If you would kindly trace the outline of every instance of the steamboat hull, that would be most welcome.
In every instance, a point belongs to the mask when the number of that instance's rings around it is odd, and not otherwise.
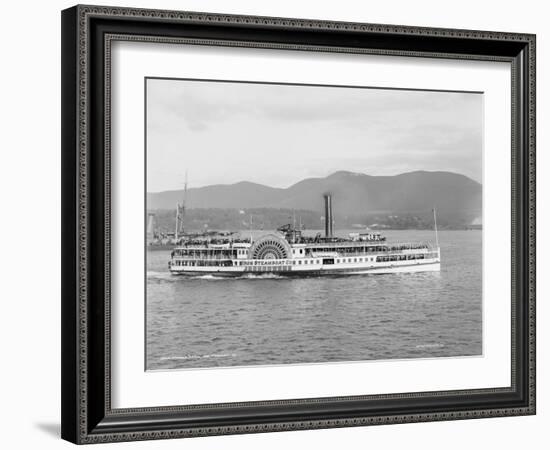
[[[301,268],[299,269],[282,266],[276,267],[252,267],[248,268],[236,267],[215,268],[207,267],[196,267],[191,270],[188,268],[170,268],[172,274],[185,277],[209,275],[217,277],[225,277],[268,276],[273,275],[287,277],[316,277],[376,274],[413,273],[424,272],[436,272],[440,271],[440,261],[435,259],[431,261],[426,261],[409,264],[398,264],[363,267],[334,267]]]

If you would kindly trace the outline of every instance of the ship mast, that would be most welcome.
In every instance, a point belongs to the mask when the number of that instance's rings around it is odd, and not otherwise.
[[[295,209],[293,209],[293,219],[292,236],[292,243],[295,243],[296,241],[296,220]]]
[[[437,227],[436,210],[435,205],[433,209],[434,226],[436,242],[436,245],[439,249],[438,232]]]
[[[178,241],[179,235],[185,233],[184,222],[184,218],[187,200],[187,190],[188,180],[187,169],[185,175],[184,191],[183,202],[180,204],[178,201],[176,208],[176,223],[175,236],[175,240]]]
[[[179,221],[179,203],[177,203],[176,206],[176,216],[175,233],[175,237],[176,245],[178,240]]]
[[[182,204],[186,205],[187,200],[187,196],[188,178],[188,172],[186,169],[185,176],[184,193],[184,203]]]

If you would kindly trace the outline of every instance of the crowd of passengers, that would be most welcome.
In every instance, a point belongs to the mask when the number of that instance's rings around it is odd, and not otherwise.
[[[425,244],[403,244],[399,245],[370,246],[348,247],[330,247],[322,248],[318,247],[305,249],[305,257],[314,257],[315,253],[330,252],[336,252],[342,255],[359,255],[367,253],[392,252],[416,249],[426,249],[429,247]],[[189,250],[180,250],[176,249],[171,252],[171,256],[189,256],[199,258],[204,257],[211,259],[236,258],[236,249],[216,249],[215,251]]]

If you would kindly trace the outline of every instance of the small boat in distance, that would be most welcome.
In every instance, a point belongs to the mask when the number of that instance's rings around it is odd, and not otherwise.
[[[332,199],[330,194],[325,194],[325,236],[305,237],[302,232],[289,224],[279,228],[276,232],[264,235],[257,239],[191,239],[172,250],[168,268],[174,275],[211,275],[232,277],[253,274],[274,274],[288,276],[313,276],[359,274],[379,274],[409,272],[440,271],[440,251],[437,234],[436,216],[434,211],[434,222],[436,237],[436,244],[415,242],[411,243],[388,243],[380,233],[351,233],[348,238],[334,237],[333,230]]]

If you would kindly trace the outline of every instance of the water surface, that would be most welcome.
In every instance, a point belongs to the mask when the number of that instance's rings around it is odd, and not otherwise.
[[[169,251],[147,251],[146,334],[146,366],[148,370],[353,361],[381,359],[423,358],[480,355],[482,351],[482,252],[480,231],[441,231],[439,235],[441,250],[441,272],[299,278],[270,275],[235,278],[218,278],[210,275],[191,277],[172,276],[168,270]],[[433,231],[386,231],[389,242],[399,242],[433,240]]]

